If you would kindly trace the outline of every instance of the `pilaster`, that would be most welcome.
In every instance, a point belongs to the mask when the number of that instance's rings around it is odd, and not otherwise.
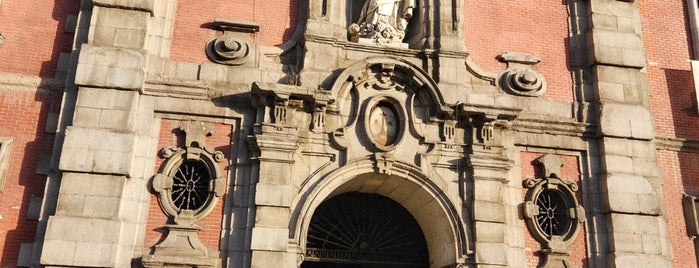
[[[72,125],[67,127],[60,160],[58,166],[63,174],[58,195],[56,215],[49,217],[40,264],[47,266],[78,267],[121,267],[130,266],[134,255],[134,248],[141,242],[148,202],[147,181],[151,174],[155,155],[150,153],[157,133],[152,131],[153,119],[152,101],[138,94],[144,83],[146,60],[145,46],[149,23],[155,2],[151,0],[94,0],[84,4],[81,13],[91,15],[89,28],[80,28],[78,35],[87,36],[87,43],[81,45],[75,75],[75,83],[78,88],[77,99],[74,109]]]
[[[642,70],[645,66],[646,59],[642,39],[640,13],[637,1],[593,0],[589,2],[591,14],[591,30],[588,34],[589,59],[593,66],[595,95],[599,104],[598,133],[600,144],[600,171],[603,202],[606,214],[610,253],[609,261],[610,267],[629,267],[641,264],[654,267],[670,267],[670,249],[666,231],[662,202],[661,182],[654,143],[654,123],[649,108],[649,87],[646,75]]]
[[[511,121],[519,115],[520,110],[501,107],[474,105],[461,105],[459,111],[460,115],[467,117],[472,130],[471,140],[466,142],[471,145],[468,162],[471,169],[472,189],[470,194],[471,198],[475,263],[479,267],[508,267],[517,266],[510,257],[512,249],[508,233],[517,217],[512,211],[516,211],[507,197],[510,191],[509,171],[514,165],[513,156],[514,144]],[[468,189],[463,191],[469,193]]]

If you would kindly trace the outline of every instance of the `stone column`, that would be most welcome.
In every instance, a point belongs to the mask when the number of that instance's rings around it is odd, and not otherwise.
[[[599,107],[598,130],[600,149],[599,157],[601,165],[598,170],[592,172],[600,175],[604,208],[607,218],[609,246],[610,250],[609,263],[612,267],[632,267],[636,266],[659,267],[670,267],[670,255],[662,204],[661,180],[653,140],[655,135],[653,119],[649,109],[649,87],[646,75],[642,70],[645,66],[646,59],[642,40],[641,21],[638,1],[630,0],[593,0],[589,2],[591,14],[591,30],[588,34],[589,57],[594,74],[594,88]]]
[[[139,91],[144,83],[146,59],[145,43],[149,20],[153,10],[153,0],[92,0],[83,2],[82,15],[91,15],[89,29],[79,29],[88,32],[86,42],[80,48],[75,80],[78,90],[72,126],[67,127],[59,165],[62,176],[55,215],[49,218],[40,263],[46,266],[76,267],[126,267],[131,265],[135,245],[143,241],[142,235],[148,203],[147,180],[152,172],[154,155],[149,152],[153,142],[151,128],[153,124],[152,108],[141,98]]]

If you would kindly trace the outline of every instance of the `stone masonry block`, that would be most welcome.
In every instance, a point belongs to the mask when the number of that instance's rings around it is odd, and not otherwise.
[[[67,128],[63,151],[61,155],[61,159],[59,163],[59,169],[64,171],[87,172],[92,172],[108,174],[117,174],[130,176],[134,151],[135,134],[126,132],[127,133],[103,129],[82,128],[73,126]]]
[[[667,257],[660,255],[638,254],[632,254],[614,253],[612,257],[613,267],[646,267],[650,268],[669,267],[673,267],[670,261]]]
[[[285,253],[281,252],[277,252],[259,251],[253,250],[252,255],[251,268],[263,268],[276,267],[280,267],[280,264],[284,263],[286,258],[285,257]]]
[[[599,45],[600,44],[590,44],[591,50],[590,48],[589,60],[598,64],[631,67],[640,69],[644,67],[646,58],[645,51],[642,49],[633,49],[616,47]]]
[[[653,118],[649,111],[646,107],[635,105],[629,105],[614,103],[603,103],[600,108],[600,121],[599,128],[600,134],[607,136],[632,138],[646,140],[652,140],[655,135]]]
[[[631,68],[625,68],[613,66],[605,66],[597,66],[594,68],[595,78],[595,83],[603,82],[608,83],[620,84],[627,85],[641,85],[641,76],[645,75],[638,70]]]
[[[499,243],[486,243],[476,242],[475,249],[477,263],[487,265],[507,265],[508,257],[508,249],[507,245]],[[482,267],[481,265],[478,267]]]
[[[660,215],[661,211],[661,207],[660,198],[655,190],[646,178],[633,175],[623,175],[616,174],[607,176],[606,184],[603,186],[607,196],[604,202],[605,208],[612,212],[629,213],[638,213],[648,215]]]
[[[280,207],[257,206],[256,213],[255,226],[262,227],[283,228],[288,227],[290,219],[290,208]]]
[[[151,12],[153,12],[155,2],[159,2],[161,1],[143,0],[91,0],[95,6],[108,7],[112,7],[130,10],[141,10]]]
[[[614,243],[611,244],[611,250],[617,252],[631,253],[642,254],[643,252],[642,235],[634,234],[629,234],[619,233],[614,235]]]
[[[628,1],[602,0],[595,0],[590,2],[590,11],[594,14],[596,13],[610,15],[619,17],[636,18],[640,18],[640,13],[637,6],[632,3],[628,3]]]
[[[496,202],[501,202],[503,197],[503,185],[501,182],[495,181],[482,180],[478,180],[474,182],[474,198],[477,200]]]
[[[474,200],[474,216],[475,220],[479,221],[496,222],[505,222],[506,218],[505,211],[505,207],[502,203],[482,201]]]
[[[41,263],[44,265],[63,265],[67,266],[72,265],[73,260],[75,253],[77,243],[72,241],[58,240],[45,240],[43,246],[41,257]]]
[[[93,14],[88,39],[90,44],[97,46],[112,46],[126,48],[136,48],[141,49],[145,48],[145,41],[148,23],[150,17],[149,13],[133,10],[116,9],[112,8],[94,7]]]
[[[45,240],[58,240],[79,242],[102,243],[110,244],[114,243],[118,243],[119,239],[121,222],[116,220],[94,219],[88,218],[74,217],[52,216],[49,220]]]
[[[137,92],[126,91],[122,91],[110,89],[96,88],[82,87],[80,88],[76,106],[78,107],[127,111],[132,110],[137,106],[139,95]]]
[[[499,243],[505,243],[505,235],[506,233],[504,224],[497,223],[481,222],[475,222],[475,232],[476,240],[480,242]]]
[[[258,183],[256,187],[255,202],[258,205],[265,205],[272,206],[287,207],[291,206],[291,202],[293,191],[293,187],[289,185],[278,185],[264,184]]]
[[[613,234],[621,233],[628,234],[651,235],[660,236],[664,230],[661,230],[661,225],[659,221],[663,221],[663,219],[655,216],[650,216],[613,213],[609,215],[608,231],[615,233]]]
[[[256,227],[252,229],[251,245],[251,249],[254,250],[277,251],[286,251],[289,237],[289,230],[286,228],[270,228]]]
[[[607,192],[616,193],[622,193],[645,194],[656,194],[656,191],[652,184],[644,177],[635,175],[625,174],[609,174],[606,179],[606,188]]]
[[[61,180],[60,191],[60,195],[82,195],[112,197],[121,197],[126,183],[126,177],[122,176],[118,176],[80,173],[64,172]]]
[[[118,244],[108,243],[92,243],[78,242],[76,246],[76,254],[72,265],[86,267],[114,267],[116,261],[119,256],[119,249]]]
[[[622,48],[627,49],[643,49],[643,42],[641,36],[637,34],[633,33],[627,33],[621,32],[602,29],[595,29],[591,32],[593,40],[595,46],[608,47]]]
[[[120,48],[106,47],[95,47],[85,43],[82,47],[78,61],[75,82],[77,85],[124,89],[140,89],[144,83],[146,56],[145,50],[132,50]]]

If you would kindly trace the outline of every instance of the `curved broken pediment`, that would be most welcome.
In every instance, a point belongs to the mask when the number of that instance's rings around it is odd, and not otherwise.
[[[409,137],[423,141],[434,142],[453,139],[453,132],[440,130],[440,126],[454,125],[454,104],[446,103],[436,84],[429,76],[416,66],[406,61],[390,57],[371,57],[358,62],[345,69],[338,77],[331,90],[334,100],[334,109],[338,116],[338,128],[332,136],[336,144],[342,148],[348,148],[348,136],[359,136],[370,142],[361,145],[375,151],[391,151],[398,147]]]

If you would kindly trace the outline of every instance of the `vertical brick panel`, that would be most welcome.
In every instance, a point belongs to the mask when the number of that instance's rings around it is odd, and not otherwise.
[[[587,267],[587,249],[585,224],[580,224],[577,236],[568,248],[571,254],[570,258],[574,267]],[[527,267],[538,267],[542,262],[542,255],[538,252],[541,248],[540,242],[536,241],[527,227],[525,221],[520,222],[527,230],[525,233],[525,245],[526,263]],[[541,177],[543,172],[540,167],[534,164],[534,160],[544,155],[543,153],[522,152],[520,156],[521,162],[521,172],[523,181],[529,178]],[[555,155],[563,160],[564,164],[559,175],[565,180],[575,182],[581,187],[579,163],[578,157],[566,155]],[[575,193],[578,203],[582,205],[582,187]],[[523,195],[526,195],[527,189],[523,188]]]
[[[497,61],[495,56],[508,51],[529,53],[540,56],[542,61],[534,68],[545,77],[548,84],[546,93],[543,98],[550,100],[573,102],[573,86],[570,65],[568,14],[566,1],[556,0],[525,0],[516,2],[484,0],[470,0],[464,2],[465,40],[466,47],[470,54],[471,59],[482,68],[489,71],[499,71],[504,69],[506,65]]]
[[[212,212],[203,219],[195,223],[203,228],[198,232],[198,236],[203,245],[210,250],[216,250],[220,249],[220,245],[222,225],[224,202],[226,198],[225,194],[218,199]],[[157,196],[152,194],[150,198],[150,205],[146,227],[144,246],[150,247],[158,243],[160,240],[165,238],[166,232],[162,227],[167,223],[167,218],[158,205]],[[227,178],[230,149],[230,134],[232,130],[230,125],[222,124],[206,123],[214,128],[214,135],[206,138],[206,145],[208,148],[220,151],[224,153],[225,158],[219,163],[224,179]],[[162,119],[158,148],[163,148],[166,146],[177,146],[179,147],[184,145],[184,134],[180,131],[176,129],[187,123],[187,121],[171,120]],[[164,162],[164,159],[158,158],[156,162],[155,171],[159,171]]]
[[[260,31],[252,36],[258,45],[271,46],[279,45],[291,38],[296,28],[298,22],[299,0],[285,1],[238,0],[224,1],[204,0],[202,1],[178,1],[175,18],[173,38],[171,50],[171,60],[197,63],[208,62],[205,52],[205,46],[209,40],[221,34],[209,26],[217,18],[221,18],[255,22],[260,25]]]

